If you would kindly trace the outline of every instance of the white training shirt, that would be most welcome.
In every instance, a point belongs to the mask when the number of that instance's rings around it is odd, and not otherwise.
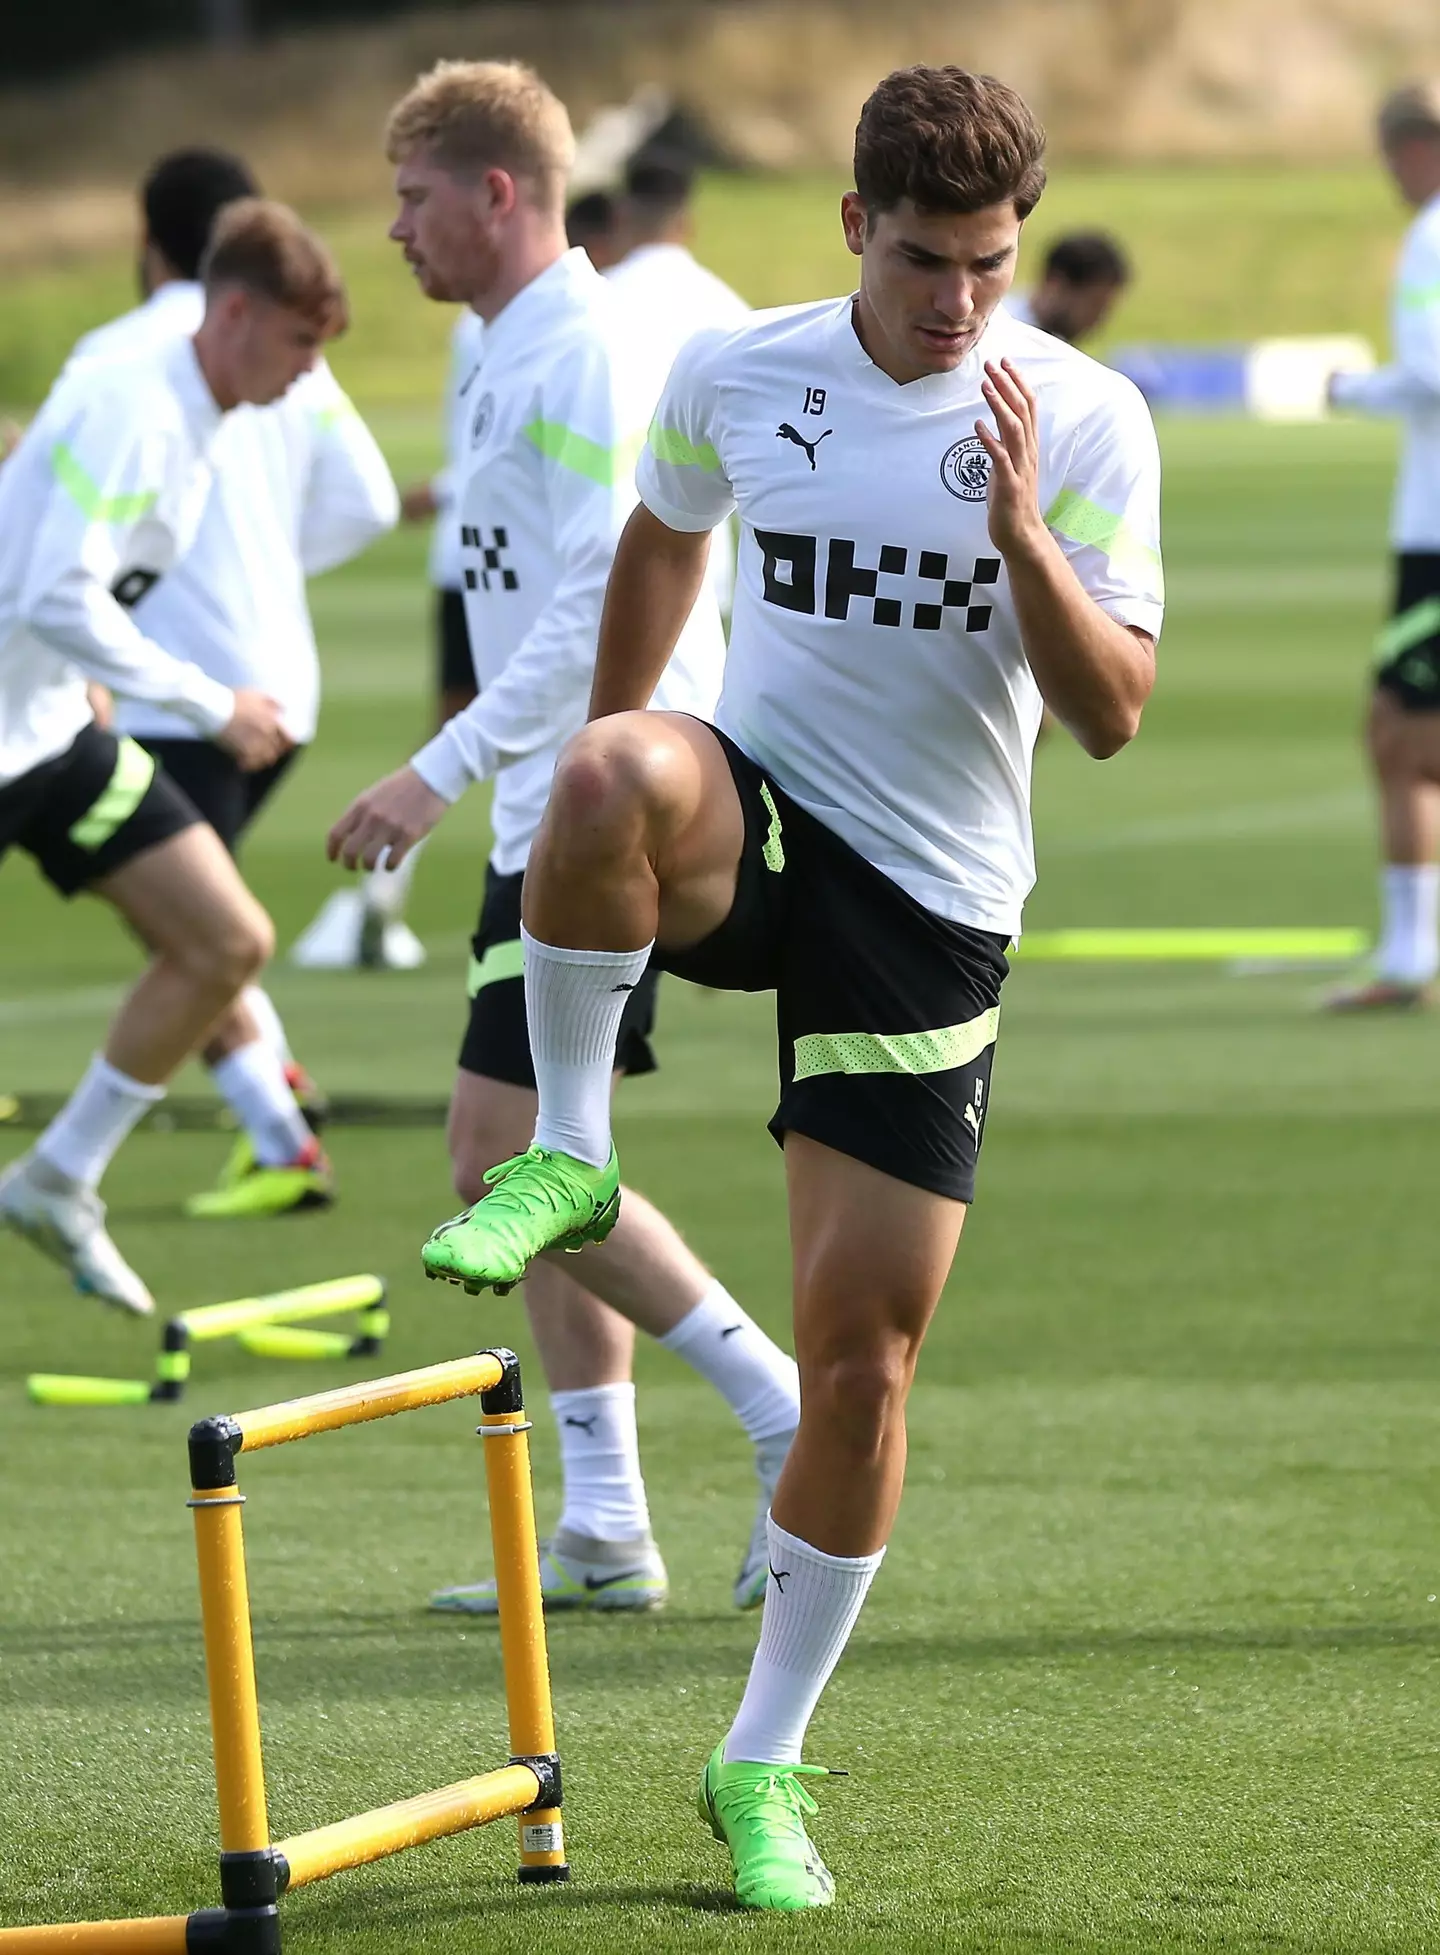
[[[135,608],[136,623],[160,645],[192,662],[227,687],[255,687],[279,701],[286,729],[299,745],[314,739],[319,711],[320,669],[305,579],[346,562],[396,523],[399,512],[396,488],[378,445],[323,361],[266,407],[241,406],[228,415],[214,454],[215,484],[193,545],[175,569]],[[72,365],[194,334],[204,315],[204,289],[196,282],[176,281],[160,286],[145,304],[81,339],[70,358]],[[194,725],[148,701],[117,701],[116,729],[142,737],[201,737]]]
[[[1149,412],[1133,384],[1056,339],[998,312],[959,369],[897,386],[864,353],[848,299],[759,314],[740,331],[695,339],[677,361],[639,466],[640,495],[655,515],[676,530],[708,529],[738,507],[741,523],[737,593],[718,724],[801,805],[935,914],[982,929],[1015,935],[1034,872],[1029,802],[1032,750],[1043,707],[1022,646],[1003,561],[987,533],[988,460],[973,424],[991,419],[980,392],[984,360],[1010,356],[1038,394],[1041,420],[1040,502],[1048,524],[1088,593],[1116,620],[1158,635],[1162,616],[1158,449]]]
[[[1400,256],[1391,307],[1392,363],[1369,373],[1337,375],[1332,384],[1332,400],[1338,405],[1376,414],[1400,416],[1402,423],[1402,452],[1392,511],[1391,540],[1397,552],[1440,552],[1440,199],[1438,195],[1421,209],[1408,230]]]
[[[443,409],[444,464],[431,483],[436,505],[429,560],[430,581],[438,590],[461,590],[463,578],[459,520],[453,518],[459,468],[468,446],[469,419],[466,405],[478,370],[484,331],[483,323],[469,307],[462,308],[453,330]]]
[[[183,338],[112,361],[84,364],[62,375],[0,474],[0,786],[65,751],[92,715],[86,695],[86,679],[98,680],[121,697],[141,699],[176,711],[199,735],[214,736],[234,712],[231,689],[148,638],[128,608],[190,547],[212,482],[210,459],[223,420],[198,364],[192,341]]]
[[[503,875],[522,870],[545,807],[558,752],[586,720],[606,583],[621,530],[635,504],[634,467],[666,370],[583,252],[571,249],[519,293],[486,327],[480,371],[468,391],[467,456],[459,501],[466,612],[479,696],[416,755],[411,765],[435,792],[453,802],[470,783],[495,775],[492,865]],[[717,606],[703,591],[651,703],[710,718],[718,692],[726,649]]]

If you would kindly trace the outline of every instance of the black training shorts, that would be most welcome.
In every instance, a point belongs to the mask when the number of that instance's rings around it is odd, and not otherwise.
[[[0,858],[11,845],[24,849],[34,858],[51,884],[66,898],[110,874],[135,857],[199,822],[202,817],[182,792],[135,741],[118,737],[90,722],[65,751],[0,787]]]
[[[245,772],[231,754],[207,740],[169,737],[142,737],[140,743],[156,760],[215,831],[233,857],[239,840],[297,757],[293,749],[265,769]]]
[[[442,693],[473,693],[477,685],[466,620],[463,592],[458,589],[443,588],[436,591],[435,618],[435,636],[438,664],[438,685]]]
[[[988,1106],[1001,986],[1008,971],[1005,937],[936,917],[780,790],[724,735],[719,734],[744,811],[745,839],[733,909],[722,926],[689,951],[656,953],[662,968],[711,988],[776,991],[781,1097],[769,1129],[782,1146],[786,1131],[803,1134],[909,1184],[964,1202],[973,1199],[977,1156]]]
[[[487,866],[483,905],[473,940],[468,983],[470,1010],[458,1064],[466,1072],[533,1089],[536,1084],[525,1009],[522,945],[520,936],[523,872],[503,876]],[[652,963],[628,997],[619,1027],[615,1064],[620,1072],[636,1076],[656,1070],[657,1063],[650,1042],[655,1020],[658,974]]]
[[[1374,677],[1377,688],[1392,694],[1404,709],[1420,712],[1440,710],[1440,552],[1406,552],[1396,558],[1395,595],[1391,620],[1382,632],[1377,645],[1382,657]]]

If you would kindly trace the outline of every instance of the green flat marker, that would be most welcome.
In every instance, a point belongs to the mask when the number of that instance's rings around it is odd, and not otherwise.
[[[248,1354],[263,1358],[312,1361],[346,1357],[349,1353],[352,1339],[345,1334],[282,1326],[250,1328],[236,1333],[236,1341]]]
[[[1101,962],[1110,961],[1203,961],[1226,962],[1249,959],[1306,962],[1342,962],[1365,955],[1371,945],[1368,933],[1360,929],[1182,929],[1081,929],[1035,933],[1023,936],[1016,955],[1023,961]]]
[[[37,1404],[84,1406],[127,1405],[149,1403],[152,1386],[146,1381],[113,1379],[65,1374],[31,1374],[27,1380],[27,1390],[31,1401]]]

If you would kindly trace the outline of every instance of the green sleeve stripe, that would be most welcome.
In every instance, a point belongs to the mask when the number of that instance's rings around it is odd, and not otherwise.
[[[814,1034],[802,1036],[795,1041],[795,1082],[824,1074],[897,1074],[920,1075],[953,1070],[977,1058],[998,1036],[999,1007],[993,1007],[969,1022],[931,1031],[887,1036],[869,1033]]]
[[[1400,309],[1408,311],[1424,310],[1440,303],[1440,280],[1434,280],[1424,284],[1399,287],[1398,298]]]
[[[79,849],[92,853],[104,845],[132,815],[148,789],[155,773],[155,762],[152,756],[130,738],[120,740],[117,760],[108,783],[86,813],[77,820],[69,831],[69,839]]]
[[[1440,633],[1440,597],[1431,596],[1410,607],[1390,620],[1378,635],[1375,644],[1375,652],[1384,659],[1393,659]]]
[[[99,487],[68,445],[62,442],[55,445],[51,452],[52,471],[57,481],[90,521],[124,523],[138,521],[154,506],[158,498],[155,491],[124,494],[107,497],[101,494]]]
[[[524,969],[523,943],[519,938],[490,945],[480,960],[471,955],[468,970],[467,994],[472,1000],[484,988],[497,982],[522,978]]]
[[[1061,491],[1043,518],[1049,528],[1073,542],[1101,550],[1109,559],[1124,560],[1160,571],[1160,553],[1140,539],[1122,518],[1071,490]]]
[[[604,488],[613,487],[616,477],[617,450],[592,441],[564,424],[537,418],[521,431],[542,454],[562,467]]]
[[[713,445],[706,443],[694,444],[681,430],[663,427],[657,419],[651,425],[649,432],[649,448],[658,461],[674,466],[692,466],[717,475],[722,472],[719,456]]]

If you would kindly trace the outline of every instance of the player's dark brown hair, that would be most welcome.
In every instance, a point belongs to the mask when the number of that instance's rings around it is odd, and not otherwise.
[[[288,206],[253,196],[230,203],[218,215],[199,273],[207,291],[232,283],[301,315],[329,337],[343,330],[348,321],[348,306],[342,277],[326,246]]]
[[[871,216],[888,211],[907,199],[924,212],[969,213],[1009,201],[1023,220],[1036,207],[1045,186],[1045,133],[1019,94],[992,76],[976,75],[956,66],[916,66],[891,72],[876,88],[864,104],[856,132],[854,167],[856,189]]]

